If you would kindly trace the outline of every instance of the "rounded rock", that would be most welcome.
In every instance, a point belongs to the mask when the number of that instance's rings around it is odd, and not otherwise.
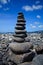
[[[43,55],[41,54],[39,55],[38,55],[33,59],[32,64],[33,65],[43,65]]]
[[[41,45],[37,45],[37,47],[35,49],[38,55],[39,54],[43,54],[43,45],[39,44]]]
[[[11,50],[15,53],[17,52],[18,53],[25,53],[31,51],[28,49],[30,49],[34,46],[32,44],[27,42],[22,43],[18,43],[14,42],[16,43],[11,43],[9,46]]]
[[[11,61],[16,62],[14,63],[19,64],[25,62],[31,62],[35,55],[35,53],[33,52],[21,54],[15,54],[12,52],[10,56]]]

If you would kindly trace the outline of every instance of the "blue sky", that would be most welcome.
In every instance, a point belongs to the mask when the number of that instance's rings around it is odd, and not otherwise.
[[[0,0],[0,32],[14,32],[15,29],[14,28],[16,25],[18,12],[23,12],[24,14],[24,15],[26,22],[26,29],[28,32],[33,31],[43,30],[43,0]]]

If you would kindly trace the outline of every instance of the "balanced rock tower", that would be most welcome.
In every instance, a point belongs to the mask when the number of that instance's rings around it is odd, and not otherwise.
[[[25,41],[25,37],[28,35],[26,35],[25,24],[26,21],[25,21],[23,13],[18,13],[18,17],[16,18],[18,18],[17,23],[15,29],[14,41],[20,43]]]
[[[15,29],[14,40],[14,42],[12,44],[11,42],[9,46],[11,51],[10,56],[10,60],[14,62],[16,64],[20,64],[25,62],[29,62],[32,61],[32,60],[35,55],[36,54],[29,49],[32,49],[33,47],[32,43],[28,42],[25,42],[25,38],[27,35],[25,29],[25,22],[27,21],[25,21],[23,13],[19,12],[21,13],[18,13],[18,17],[16,18],[18,19],[17,22]]]

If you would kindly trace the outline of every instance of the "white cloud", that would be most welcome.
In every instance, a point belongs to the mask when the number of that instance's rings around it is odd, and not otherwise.
[[[40,2],[41,1],[36,1],[36,4],[39,4]]]
[[[32,7],[27,5],[28,6],[23,6],[22,9],[24,9],[26,11],[33,11]]]
[[[2,4],[6,4],[11,1],[9,0],[0,0],[0,1]]]
[[[40,25],[37,27],[42,28],[43,28],[43,25]]]
[[[31,28],[36,28],[36,26],[31,24],[30,25]]]
[[[42,5],[31,5],[33,6],[25,5],[27,6],[23,6],[22,9],[24,9],[26,11],[30,11],[42,9],[43,7]]]
[[[36,28],[36,26],[32,26],[32,28]]]
[[[39,22],[34,22],[34,24],[39,24]]]
[[[0,8],[2,8],[2,5],[0,5]]]
[[[39,15],[35,16],[40,19],[42,17]]]
[[[1,3],[6,4],[7,2],[7,0],[0,0]]]

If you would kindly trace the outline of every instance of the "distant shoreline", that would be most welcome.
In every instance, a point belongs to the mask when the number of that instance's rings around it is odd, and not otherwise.
[[[38,31],[28,32],[26,33],[43,33],[43,30]],[[0,32],[0,34],[10,34],[8,33],[14,34],[16,32]]]

